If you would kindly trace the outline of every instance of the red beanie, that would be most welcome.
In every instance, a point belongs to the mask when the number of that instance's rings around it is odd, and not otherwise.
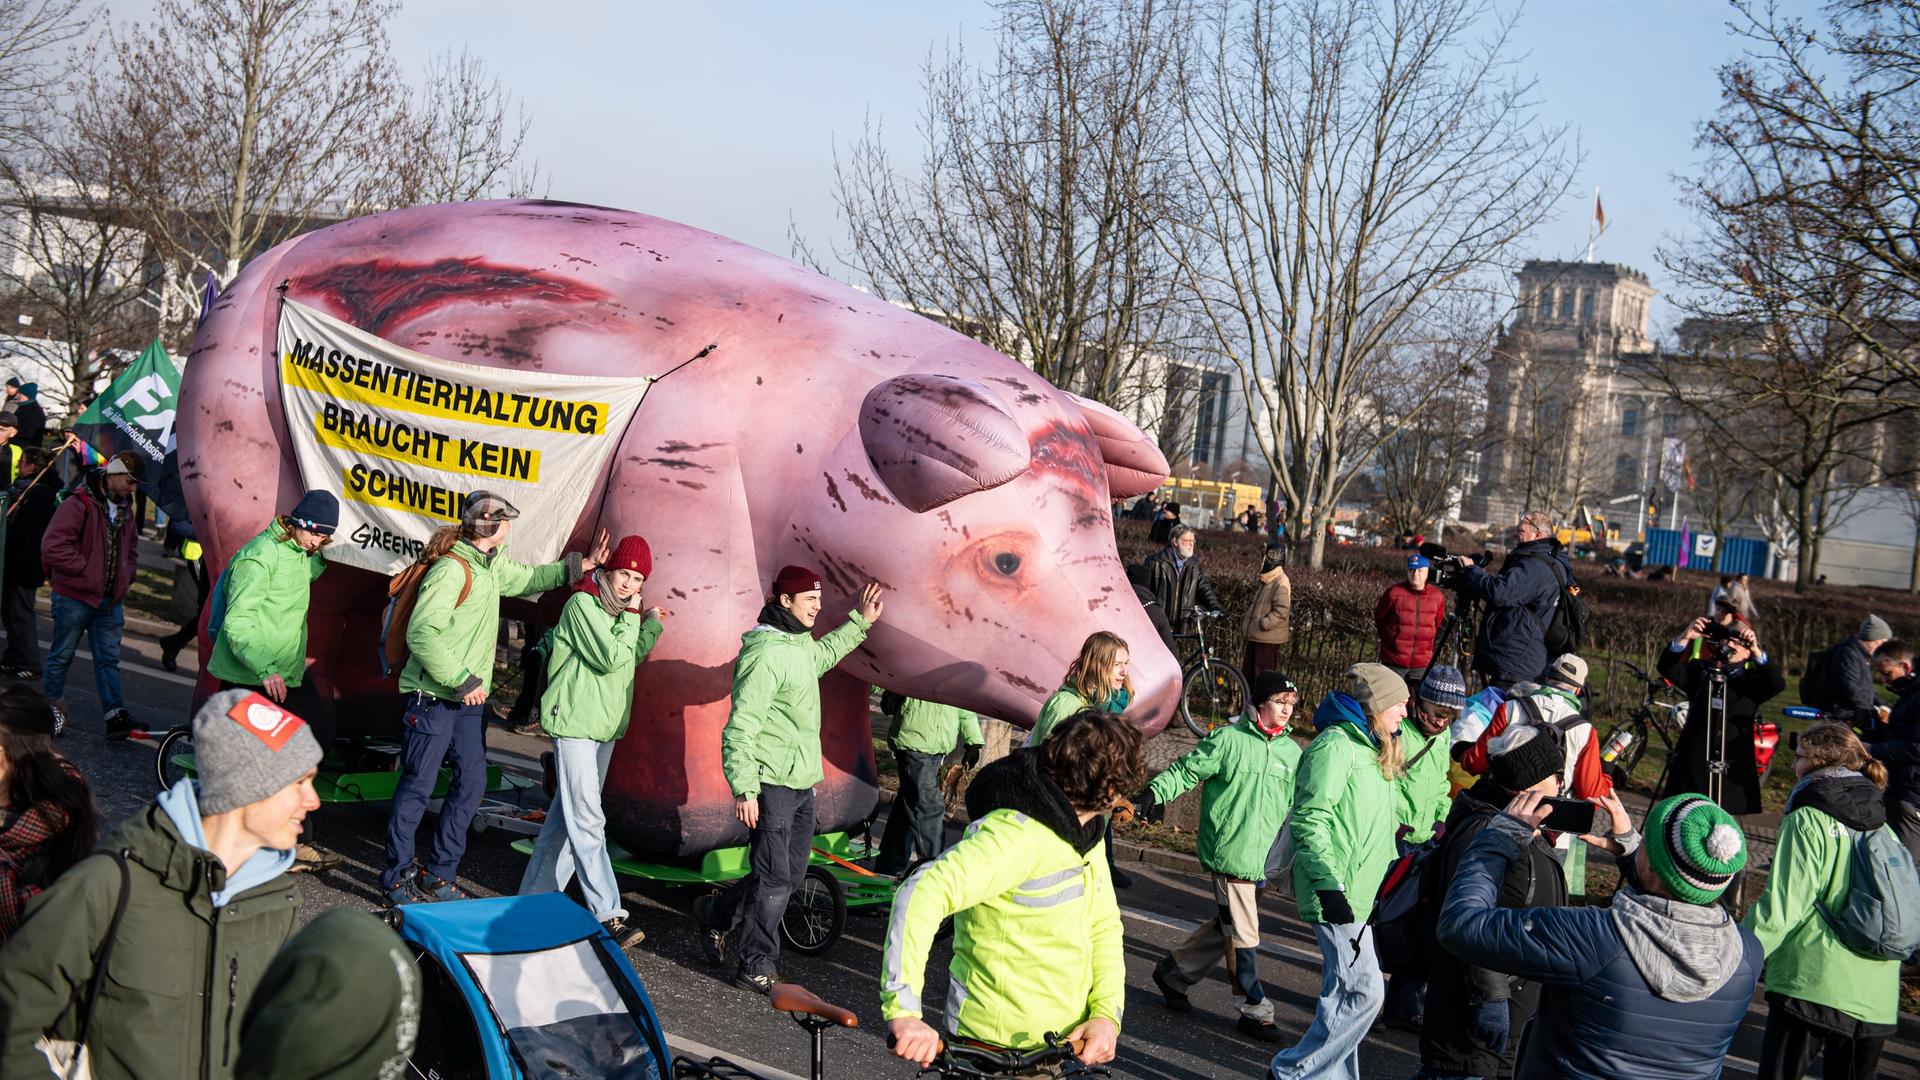
[[[794,595],[810,591],[822,590],[823,585],[819,574],[811,569],[796,565],[788,565],[781,569],[772,584],[772,594],[776,597],[783,594]]]
[[[630,535],[621,539],[605,566],[607,570],[627,570],[639,572],[643,576],[651,576],[652,560],[650,548],[646,541],[639,535]]]

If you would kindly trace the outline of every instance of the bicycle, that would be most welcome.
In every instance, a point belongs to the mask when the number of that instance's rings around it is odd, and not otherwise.
[[[1688,703],[1663,700],[1659,695],[1662,690],[1674,690],[1672,683],[1664,678],[1651,676],[1630,661],[1622,662],[1644,685],[1643,699],[1632,714],[1612,727],[1602,742],[1600,753],[1602,764],[1616,787],[1624,787],[1644,755],[1649,743],[1649,734],[1657,735],[1671,757],[1674,747],[1674,740],[1684,726]],[[1664,783],[1665,769],[1655,789]]]
[[[1195,631],[1190,634],[1175,634],[1176,640],[1189,640],[1198,642],[1194,652],[1182,665],[1182,691],[1179,709],[1180,719],[1196,737],[1204,738],[1215,729],[1235,722],[1249,711],[1251,690],[1239,669],[1227,661],[1214,656],[1206,634],[1207,621],[1221,617],[1222,612],[1201,610],[1193,613]]]

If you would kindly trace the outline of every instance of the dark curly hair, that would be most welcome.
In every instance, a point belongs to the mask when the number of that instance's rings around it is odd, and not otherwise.
[[[1053,728],[1039,748],[1041,770],[1060,787],[1076,810],[1084,812],[1110,810],[1116,796],[1134,792],[1145,783],[1144,739],[1134,726],[1115,715],[1088,708],[1065,719]]]

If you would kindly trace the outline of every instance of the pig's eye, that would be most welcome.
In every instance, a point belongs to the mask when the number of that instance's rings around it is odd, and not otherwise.
[[[1008,552],[1002,552],[993,558],[993,567],[1000,573],[1007,576],[1011,576],[1017,573],[1021,567],[1022,561],[1019,555]]]
[[[1020,527],[993,531],[974,538],[956,552],[950,565],[966,579],[988,588],[1004,599],[1035,586],[1034,577],[1039,564],[1034,561],[1037,554],[1044,551],[1037,536]]]

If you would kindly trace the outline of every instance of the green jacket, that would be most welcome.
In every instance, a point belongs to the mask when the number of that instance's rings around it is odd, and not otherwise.
[[[1314,724],[1321,729],[1302,756],[1291,822],[1295,849],[1293,876],[1300,916],[1308,922],[1320,922],[1319,890],[1343,891],[1358,922],[1368,918],[1381,883],[1395,855],[1394,789],[1380,772],[1377,751],[1360,724],[1365,720],[1349,697],[1331,692],[1315,713]]]
[[[1089,707],[1086,699],[1071,687],[1063,686],[1044,702],[1039,715],[1024,744],[1030,748],[1040,745],[1055,724]]]
[[[636,665],[643,661],[663,630],[659,620],[625,611],[610,617],[599,599],[586,592],[576,592],[567,602],[552,635],[547,664],[547,683],[540,702],[541,725],[550,736],[611,742],[626,734],[630,717]]]
[[[1396,782],[1396,834],[1399,826],[1410,826],[1409,840],[1415,844],[1423,843],[1432,837],[1436,823],[1446,820],[1451,807],[1449,771],[1451,734],[1447,729],[1434,736],[1426,736],[1410,715],[1399,728],[1405,760],[1413,764]]]
[[[1083,855],[1046,824],[1012,809],[996,809],[972,823],[961,841],[909,877],[895,895],[883,956],[882,1001],[884,1019],[923,1015],[920,992],[925,980],[928,954],[943,919],[952,916],[954,931],[946,1001],[948,1033],[998,1046],[1025,1050],[1041,1046],[1046,1032],[1063,1036],[1095,1015],[1121,1022],[1126,992],[1122,925],[1102,842]]]
[[[925,754],[944,755],[952,751],[960,740],[971,746],[985,745],[976,713],[961,708],[905,697],[889,728],[888,739],[895,748]]]
[[[131,882],[127,906],[93,1015],[88,1041],[96,1078],[223,1078],[231,1076],[237,1060],[241,1018],[274,953],[296,928],[300,893],[294,878],[284,874],[230,898],[217,915],[210,896],[228,880],[224,866],[211,854],[187,844],[164,810],[152,803],[103,837],[103,851],[126,850]],[[120,894],[121,872],[111,855],[96,853],[62,874],[30,907],[26,921],[0,952],[0,1077],[48,1077],[50,1068],[35,1043],[44,1030],[69,1041],[78,1033],[73,1001],[84,993]]]
[[[798,790],[811,788],[823,780],[819,680],[865,639],[871,624],[855,609],[844,624],[817,640],[805,633],[791,633],[768,626],[757,626],[745,634],[735,663],[730,713],[721,735],[722,767],[732,793],[739,798],[756,798],[763,783]]]
[[[1830,1007],[1869,1023],[1896,1023],[1899,994],[1899,962],[1863,957],[1841,944],[1815,906],[1816,901],[1833,910],[1843,906],[1849,885],[1849,865],[1852,846],[1859,834],[1820,809],[1804,806],[1789,811],[1781,823],[1775,854],[1764,891],[1743,920],[1766,952],[1765,981],[1768,991]]]
[[[487,556],[464,540],[455,544],[449,556],[435,560],[423,579],[406,632],[410,656],[398,683],[402,693],[419,691],[444,701],[457,702],[474,689],[490,689],[498,627],[500,598],[535,595],[579,579],[581,562],[579,555],[570,553],[565,560],[533,568],[506,558],[500,549]],[[471,570],[471,589],[464,603],[456,603],[466,579],[458,562],[464,561]]]
[[[1267,857],[1292,807],[1296,777],[1303,751],[1285,732],[1270,738],[1249,719],[1215,730],[1172,763],[1150,783],[1154,800],[1166,805],[1196,785],[1203,785],[1197,855],[1209,872],[1245,881],[1263,882]]]
[[[328,567],[320,556],[306,554],[292,538],[278,539],[282,527],[276,521],[242,547],[227,566],[222,592],[225,608],[219,634],[206,670],[225,682],[257,686],[276,673],[289,687],[300,686],[305,676],[310,586]]]

